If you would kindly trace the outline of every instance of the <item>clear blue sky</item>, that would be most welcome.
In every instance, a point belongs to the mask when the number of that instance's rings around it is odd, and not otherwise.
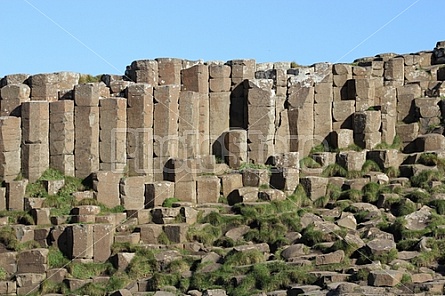
[[[105,0],[79,1],[46,0],[2,0],[0,15],[1,38],[0,43],[0,77],[14,73],[26,73],[31,74],[62,71],[71,71],[93,74],[124,74],[125,66],[137,59],[153,59],[159,57],[174,57],[195,60],[227,60],[241,58],[254,58],[258,62],[281,61],[294,61],[300,64],[307,65],[317,62],[351,62],[357,58],[386,52],[407,53],[433,49],[437,41],[445,39],[445,0],[336,0],[308,0],[304,1],[290,0],[219,0],[123,1]]]

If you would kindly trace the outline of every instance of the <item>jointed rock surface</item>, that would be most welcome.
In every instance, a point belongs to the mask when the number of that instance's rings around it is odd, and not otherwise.
[[[299,66],[291,62],[257,63],[252,59],[208,62],[165,58],[133,61],[122,75],[101,75],[96,77],[70,72],[31,75],[11,74],[0,80],[0,176],[3,181],[0,191],[0,295],[389,295],[440,295],[445,293],[445,151],[444,122],[445,75],[444,42],[438,42],[433,50],[401,55],[389,53],[361,59],[349,64],[318,63],[310,66]]]

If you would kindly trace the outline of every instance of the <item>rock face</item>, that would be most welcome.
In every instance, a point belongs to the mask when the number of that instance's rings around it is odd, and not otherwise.
[[[386,54],[360,59],[353,64],[318,63],[310,66],[294,67],[289,62],[259,63],[251,59],[206,62],[167,58],[132,61],[124,75],[103,75],[98,78],[67,72],[30,75],[22,74],[6,75],[0,82],[0,295],[48,294],[63,292],[77,294],[139,295],[150,291],[158,295],[236,295],[260,291],[272,295],[397,295],[406,294],[406,288],[426,294],[442,294],[445,282],[440,252],[445,236],[443,183],[445,140],[443,127],[445,86],[445,44],[442,40],[433,50],[404,55]],[[410,190],[410,184],[423,190]]]

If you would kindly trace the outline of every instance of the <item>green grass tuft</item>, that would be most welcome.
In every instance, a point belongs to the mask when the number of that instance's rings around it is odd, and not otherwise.
[[[424,170],[413,176],[410,179],[412,186],[421,188],[428,189],[431,187],[429,182],[435,181],[439,181],[443,179],[443,173],[437,170]]]
[[[49,268],[61,268],[65,266],[70,262],[68,258],[66,258],[60,250],[56,247],[50,247],[49,249],[48,258],[48,262]]]
[[[386,168],[384,171],[386,175],[390,178],[397,178],[400,174],[400,170],[398,168],[394,167],[391,166],[391,167]]]
[[[377,202],[379,195],[381,186],[378,184],[374,182],[371,182],[367,184],[362,188],[363,196],[363,200],[364,202],[373,203]]]
[[[113,273],[114,269],[111,263],[83,263],[71,262],[67,267],[68,272],[76,279],[87,279],[102,275],[109,275]]]
[[[170,207],[170,209],[173,205],[173,203],[180,202],[181,200],[175,197],[170,197],[172,198],[168,198],[164,200],[162,206],[165,207]]]
[[[350,190],[343,191],[339,198],[345,200],[343,199],[349,200],[353,202],[360,202],[362,199],[362,195],[363,197],[362,191],[355,189],[348,189]]]
[[[322,166],[311,157],[308,156],[303,158],[300,161],[300,167],[303,168],[319,168]]]
[[[346,177],[347,173],[347,170],[340,165],[335,163],[336,164],[331,164],[329,165],[323,170],[322,175],[324,177]]]
[[[362,172],[364,173],[368,173],[372,171],[375,172],[380,172],[381,170],[380,166],[379,166],[375,161],[367,159],[362,166]]]
[[[232,266],[248,265],[261,263],[266,261],[265,255],[260,251],[256,249],[251,249],[253,250],[249,250],[241,252],[234,251],[234,252],[228,254],[225,259],[225,265]]]

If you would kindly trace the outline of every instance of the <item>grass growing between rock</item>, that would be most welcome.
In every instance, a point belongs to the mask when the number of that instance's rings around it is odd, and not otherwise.
[[[68,272],[75,278],[80,279],[87,279],[98,276],[103,275],[110,275],[115,271],[111,263],[83,263],[71,262],[67,267]]]
[[[88,188],[84,180],[75,177],[65,176],[60,172],[54,169],[47,169],[35,183],[28,184],[26,191],[27,196],[41,198],[45,198],[43,205],[45,207],[51,207],[51,215],[57,216],[68,215],[71,209],[74,205],[74,200],[72,194],[74,192],[87,190]],[[44,186],[44,181],[57,180],[63,180],[66,182],[56,195],[49,195]]]
[[[10,226],[6,225],[8,226],[2,226],[0,229],[0,243],[4,245],[6,249],[14,251],[20,251],[27,250],[40,247],[40,244],[33,240],[21,243],[17,240],[16,233],[15,229]]]
[[[336,163],[335,164],[331,164],[329,165],[323,170],[322,175],[324,177],[346,177],[347,174],[347,170],[340,165]]]
[[[424,170],[411,177],[410,181],[412,186],[421,188],[426,189],[430,189],[431,187],[431,182],[434,181],[438,181],[443,180],[444,176],[442,172],[437,170]]]
[[[362,170],[360,170],[364,173],[368,173],[372,171],[373,172],[381,172],[381,168],[380,167],[375,161],[367,159],[362,166]]]
[[[51,247],[49,248],[48,259],[48,264],[49,268],[61,268],[67,265],[70,261],[69,259],[65,257],[61,251],[56,247]]]
[[[287,288],[291,283],[302,284],[314,284],[317,277],[309,273],[311,267],[301,267],[288,265],[283,262],[273,262],[271,263],[258,263],[249,267],[245,270],[234,268],[228,264],[224,264],[221,268],[214,272],[208,273],[195,272],[190,279],[190,289],[202,290],[212,288],[222,288],[226,290],[229,295],[251,295],[256,293],[273,291]],[[242,278],[239,284],[234,279],[241,276]]]
[[[163,201],[162,206],[165,207],[171,207],[169,208],[173,207],[173,204],[177,202],[180,202],[180,199],[173,197],[169,198],[168,198]]]
[[[311,157],[308,156],[303,158],[300,161],[300,167],[303,168],[319,168],[322,166]]]

